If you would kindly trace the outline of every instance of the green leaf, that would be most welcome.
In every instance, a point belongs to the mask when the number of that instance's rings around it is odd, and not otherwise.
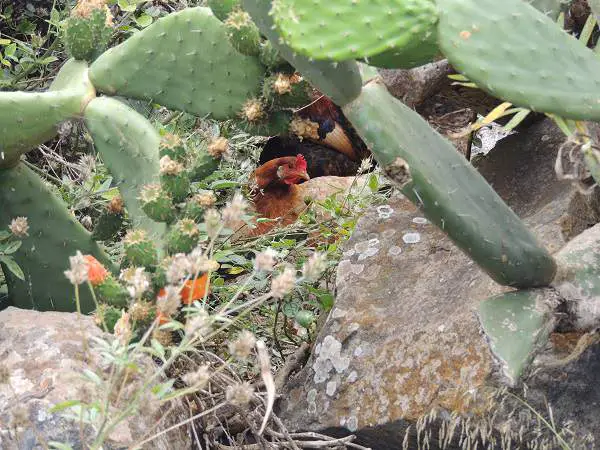
[[[48,442],[49,448],[59,450],[73,450],[73,449],[70,445],[54,441],[50,441]]]
[[[235,181],[227,180],[217,180],[210,184],[210,189],[216,190],[232,188],[240,185],[240,183]]]
[[[128,12],[132,12],[135,11],[137,6],[135,3],[131,3],[127,0],[120,0],[117,2],[119,7],[122,11]]]
[[[163,383],[159,384],[153,387],[151,390],[157,397],[161,398],[171,390],[174,384],[175,380],[174,379],[170,379]]]
[[[531,111],[527,109],[523,109],[513,116],[513,117],[503,128],[504,130],[509,131],[511,130],[520,124],[527,116]]]
[[[5,55],[7,57],[13,57],[16,52],[17,47],[16,43],[12,43],[5,47],[5,51],[4,49]]]
[[[152,24],[153,20],[153,18],[147,14],[143,13],[143,14],[136,18],[135,19],[136,23],[141,27],[144,28]]]
[[[165,350],[164,346],[155,339],[151,339],[151,345],[152,347],[163,360],[165,359]]]
[[[53,406],[49,411],[50,413],[54,413],[59,412],[74,406],[80,405],[82,403],[78,400],[69,400],[67,401],[61,402]]]
[[[330,311],[332,308],[334,304],[334,296],[330,293],[325,293],[318,296],[318,299],[322,309],[326,312]]]
[[[23,281],[25,280],[25,276],[22,270],[12,257],[8,256],[0,255],[0,262],[4,264],[8,269],[12,273],[17,277]]]
[[[372,192],[376,192],[378,190],[379,184],[378,176],[375,174],[371,174],[370,178],[369,179],[369,187]]]
[[[59,59],[55,56],[49,56],[39,61],[40,64],[46,65],[58,60]]]
[[[9,39],[0,39],[0,45],[6,46],[7,45],[11,44],[12,41]]]
[[[50,17],[50,21],[53,25],[57,25],[60,21],[61,20],[59,11],[57,9],[53,8],[51,11]]]
[[[297,323],[303,327],[308,329],[312,324],[315,320],[315,316],[314,315],[311,311],[305,310],[299,310],[295,315],[295,319]]]
[[[91,381],[98,385],[102,385],[102,381],[101,379],[97,374],[92,371],[88,369],[84,369],[83,372],[84,376],[90,380]]]
[[[4,230],[0,230],[0,242],[9,238],[12,236],[12,233],[9,232]]]
[[[3,254],[8,255],[15,253],[21,246],[22,245],[22,241],[18,240],[17,241],[9,242],[6,246],[2,251]]]

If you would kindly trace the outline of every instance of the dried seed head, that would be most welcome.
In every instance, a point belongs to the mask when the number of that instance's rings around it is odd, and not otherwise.
[[[157,299],[156,305],[158,312],[167,317],[169,317],[175,314],[181,304],[180,291],[180,287],[169,285],[162,289]]]
[[[139,299],[145,291],[149,288],[150,284],[149,277],[144,268],[137,267],[134,267],[123,270],[120,275],[120,279],[127,283],[127,289],[130,295],[134,299]]]
[[[279,95],[283,95],[292,92],[292,82],[290,76],[282,73],[278,73],[272,85],[273,91]]]
[[[227,387],[226,392],[226,397],[227,401],[234,405],[241,407],[247,406],[250,402],[254,394],[254,389],[248,382],[244,382],[239,384],[235,384]]]
[[[240,192],[236,192],[233,198],[226,205],[222,212],[223,221],[226,226],[231,229],[235,229],[240,227],[243,223],[240,217],[244,216],[248,207],[248,202],[244,198]]]
[[[201,309],[192,317],[188,318],[187,322],[185,326],[185,332],[187,336],[191,339],[198,337],[202,339],[203,337],[207,336],[211,329],[212,325],[212,319],[206,311]]]
[[[324,270],[327,268],[327,264],[326,255],[322,253],[316,252],[305,262],[303,269],[303,277],[308,281],[316,281]]]
[[[130,307],[129,311],[133,320],[137,322],[142,322],[146,320],[150,315],[152,310],[152,306],[150,302],[142,301],[137,301]]]
[[[122,345],[128,344],[132,334],[132,330],[130,320],[130,314],[123,310],[121,316],[114,326],[114,335]]]
[[[218,262],[208,258],[201,247],[196,247],[190,254],[188,257],[189,262],[191,266],[191,274],[195,275],[196,273],[212,272],[216,271],[220,266]]]
[[[77,17],[88,18],[91,16],[92,12],[98,9],[107,8],[107,0],[79,0],[76,5],[72,12],[72,16]],[[110,13],[110,11],[107,12]]]
[[[229,343],[228,347],[231,354],[235,357],[239,359],[243,360],[247,359],[250,355],[256,343],[256,339],[253,333],[247,330],[242,330],[244,331],[240,332],[236,340]]]
[[[76,255],[69,257],[70,266],[70,270],[64,272],[65,275],[73,285],[78,285],[83,283],[88,280],[88,266],[86,261],[83,255],[80,251],[77,251]]]
[[[219,232],[221,221],[221,216],[219,212],[214,209],[210,209],[205,213],[204,218],[205,225],[207,234],[211,238],[215,238]]]
[[[183,145],[183,143],[180,137],[171,133],[167,133],[161,137],[160,146],[162,148],[174,149]]]
[[[191,265],[187,256],[182,253],[180,253],[173,256],[170,264],[166,272],[166,277],[168,282],[172,284],[177,284],[192,273],[191,269]]]
[[[208,383],[211,377],[210,370],[210,366],[207,364],[203,365],[197,370],[193,372],[189,372],[182,376],[182,380],[189,386],[199,390],[204,388]]]
[[[272,297],[281,299],[291,292],[295,285],[296,281],[295,270],[290,267],[286,267],[284,271],[279,275],[272,280],[272,282],[270,294]]]
[[[165,347],[171,346],[173,343],[173,339],[172,332],[168,330],[163,330],[156,328],[155,327],[152,334],[152,338],[159,342],[159,343]]]
[[[278,253],[271,248],[269,248],[257,254],[254,263],[254,267],[256,271],[264,271],[268,272],[272,271],[276,263],[276,258],[278,257]]]
[[[129,231],[126,235],[123,242],[127,245],[134,245],[146,242],[148,241],[147,235],[145,231],[141,229],[135,229]]]
[[[28,232],[29,228],[28,221],[27,217],[20,216],[13,219],[12,220],[9,226],[10,231],[15,237],[19,238],[23,238],[28,236]]]
[[[228,139],[224,137],[217,137],[211,141],[207,148],[207,152],[212,156],[217,159],[222,157],[223,155],[227,154],[230,148]]]
[[[158,200],[161,196],[166,194],[162,190],[161,186],[158,184],[149,184],[142,187],[140,194],[140,199],[145,203],[152,202]]]
[[[252,99],[247,101],[246,101],[242,108],[242,117],[246,119],[249,122],[258,122],[264,118],[266,114],[264,108],[264,107],[260,101],[256,99]]]
[[[192,201],[203,207],[209,207],[213,206],[216,202],[217,198],[213,191],[207,190],[199,192],[192,197]]]
[[[295,117],[290,123],[290,131],[294,134],[301,140],[305,138],[316,140],[320,140],[318,132],[319,128],[319,124],[308,119],[298,118],[300,117]]]
[[[179,231],[186,236],[193,237],[199,234],[198,228],[196,224],[193,220],[189,219],[181,219],[176,225]]]
[[[159,173],[162,175],[179,175],[184,169],[183,165],[176,161],[172,160],[167,154],[160,159],[159,164]]]
[[[109,203],[107,207],[107,211],[112,214],[122,214],[124,210],[124,203],[122,197],[118,196],[115,196]]]

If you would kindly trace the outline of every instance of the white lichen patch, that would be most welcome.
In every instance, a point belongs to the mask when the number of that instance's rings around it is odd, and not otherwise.
[[[414,217],[412,220],[413,223],[418,224],[428,224],[429,222],[426,218],[422,217]]]
[[[396,230],[392,228],[393,229],[387,229],[385,230],[381,233],[384,239],[389,239],[395,235],[396,234]]]
[[[370,257],[374,256],[379,252],[379,248],[375,247],[369,247],[365,252],[361,253],[358,257],[358,261],[361,261]]]
[[[358,419],[357,417],[353,415],[348,418],[346,422],[346,427],[349,431],[354,432],[358,430]]]
[[[335,381],[329,381],[326,385],[326,394],[329,396],[333,396],[335,393],[337,389],[337,382]]]
[[[403,235],[402,240],[407,244],[413,244],[418,243],[421,241],[421,237],[420,233],[416,232],[410,232],[412,233],[407,233]]]
[[[394,212],[394,209],[389,205],[382,205],[377,207],[377,212],[380,219],[390,219]]]
[[[351,249],[346,251],[342,254],[344,258],[350,258],[357,252],[353,249]]]
[[[388,249],[388,255],[392,257],[396,257],[400,255],[402,252],[402,248],[398,246],[394,245]]]
[[[342,343],[336,339],[332,335],[327,335],[320,344],[316,346],[315,351],[318,355],[312,367],[315,373],[314,376],[314,382],[317,384],[322,383],[328,380],[332,370],[335,370],[339,374],[343,372],[349,367],[350,361],[349,357],[342,356]]]

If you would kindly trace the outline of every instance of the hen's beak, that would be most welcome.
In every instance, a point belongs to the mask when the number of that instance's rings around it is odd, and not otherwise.
[[[300,180],[306,181],[310,180],[310,177],[306,171],[297,171],[295,172],[294,173],[294,177],[295,176]]]

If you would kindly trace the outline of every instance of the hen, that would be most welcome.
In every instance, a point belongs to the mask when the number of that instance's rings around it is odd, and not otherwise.
[[[300,154],[305,158],[307,165],[306,170],[311,179],[326,176],[354,176],[357,172],[360,166],[360,161],[354,161],[344,154],[326,146],[306,140],[301,141],[297,137],[291,136],[276,136],[269,139],[263,148],[259,161],[259,165],[265,164],[269,161],[277,158],[293,156]]]
[[[272,221],[257,223],[255,228],[244,230],[239,237],[246,236],[258,236],[269,232],[274,228],[293,224],[307,207],[307,199],[314,201],[322,201],[334,193],[345,194],[349,191],[355,180],[355,177],[343,177],[329,176],[310,179],[307,170],[307,164],[303,155],[281,157],[268,161],[256,169],[252,175],[253,181],[253,198],[254,210],[257,217],[272,219]]]
[[[295,130],[299,136],[309,139],[332,148],[345,155],[353,161],[360,162],[362,160],[370,157],[371,153],[365,144],[355,131],[351,124],[345,117],[341,109],[327,97],[315,90],[314,95],[315,100],[308,105],[296,111],[296,115],[310,124],[314,124],[314,132],[310,132],[313,128],[309,127],[303,130]],[[291,128],[294,129],[293,123]]]

